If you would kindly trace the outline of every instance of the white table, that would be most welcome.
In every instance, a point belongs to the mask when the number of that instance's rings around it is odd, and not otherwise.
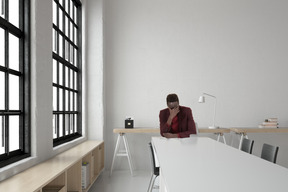
[[[131,174],[132,177],[133,175],[133,164],[128,141],[125,135],[127,133],[133,134],[146,133],[156,133],[160,134],[160,129],[158,128],[150,128],[139,127],[135,128],[126,128],[128,129],[122,128],[117,128],[113,129],[113,132],[118,134],[117,141],[115,147],[113,158],[110,170],[110,177],[112,174],[116,157],[127,157]],[[197,133],[213,133],[217,135],[217,141],[220,141],[220,137],[222,137],[224,143],[226,144],[224,133],[229,133],[231,129],[221,128],[215,129],[199,128]],[[124,150],[120,150],[120,144],[121,140],[123,141],[124,145]]]
[[[181,139],[168,139],[161,137],[152,137],[152,143],[155,149],[160,166],[160,191],[175,192],[189,192],[193,191],[202,192],[232,192],[254,191],[257,192],[269,192],[273,191],[282,192],[287,192],[288,188],[288,169],[272,163],[250,154],[244,152],[206,137],[196,137]]]

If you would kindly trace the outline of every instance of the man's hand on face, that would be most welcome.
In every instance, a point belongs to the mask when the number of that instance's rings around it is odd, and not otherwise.
[[[169,107],[170,115],[171,119],[172,119],[178,114],[180,110],[179,111],[179,106],[175,107],[177,108],[170,109]]]
[[[178,114],[180,110],[179,109],[179,103],[177,102],[171,102],[167,104],[169,105],[168,106],[170,114],[170,118],[172,119]]]

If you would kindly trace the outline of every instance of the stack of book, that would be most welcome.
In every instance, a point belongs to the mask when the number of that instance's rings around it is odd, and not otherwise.
[[[259,125],[259,128],[278,128],[278,118],[267,118],[269,119],[265,119],[265,121]]]
[[[82,189],[85,189],[89,186],[90,182],[90,167],[88,162],[82,162],[82,172],[81,170],[82,174]]]

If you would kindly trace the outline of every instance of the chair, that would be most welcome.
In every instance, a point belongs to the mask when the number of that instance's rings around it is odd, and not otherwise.
[[[274,146],[267,144],[264,143],[262,149],[261,158],[271,162],[276,163],[277,156],[279,148],[278,146]]]
[[[156,188],[156,186],[154,186],[154,183],[156,179],[159,175],[159,167],[156,167],[155,161],[155,157],[153,147],[151,143],[151,141],[148,145],[149,147],[152,166],[152,174],[149,185],[148,190],[148,192],[150,192],[154,189],[152,188]]]
[[[251,140],[244,138],[242,142],[241,149],[241,150],[250,154],[252,154],[253,144],[254,144],[254,140]]]

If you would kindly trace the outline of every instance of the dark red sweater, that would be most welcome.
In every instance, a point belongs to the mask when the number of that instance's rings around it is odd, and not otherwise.
[[[179,126],[178,128],[179,132],[178,133],[178,137],[182,138],[191,136],[189,135],[192,134],[196,134],[196,129],[194,120],[192,115],[192,111],[190,108],[182,106],[179,106],[179,108],[180,112],[177,114],[178,118],[178,122]],[[167,124],[167,121],[169,117],[170,113],[168,108],[161,110],[159,114],[160,126],[160,132],[163,137],[163,133],[174,133],[171,126]]]

